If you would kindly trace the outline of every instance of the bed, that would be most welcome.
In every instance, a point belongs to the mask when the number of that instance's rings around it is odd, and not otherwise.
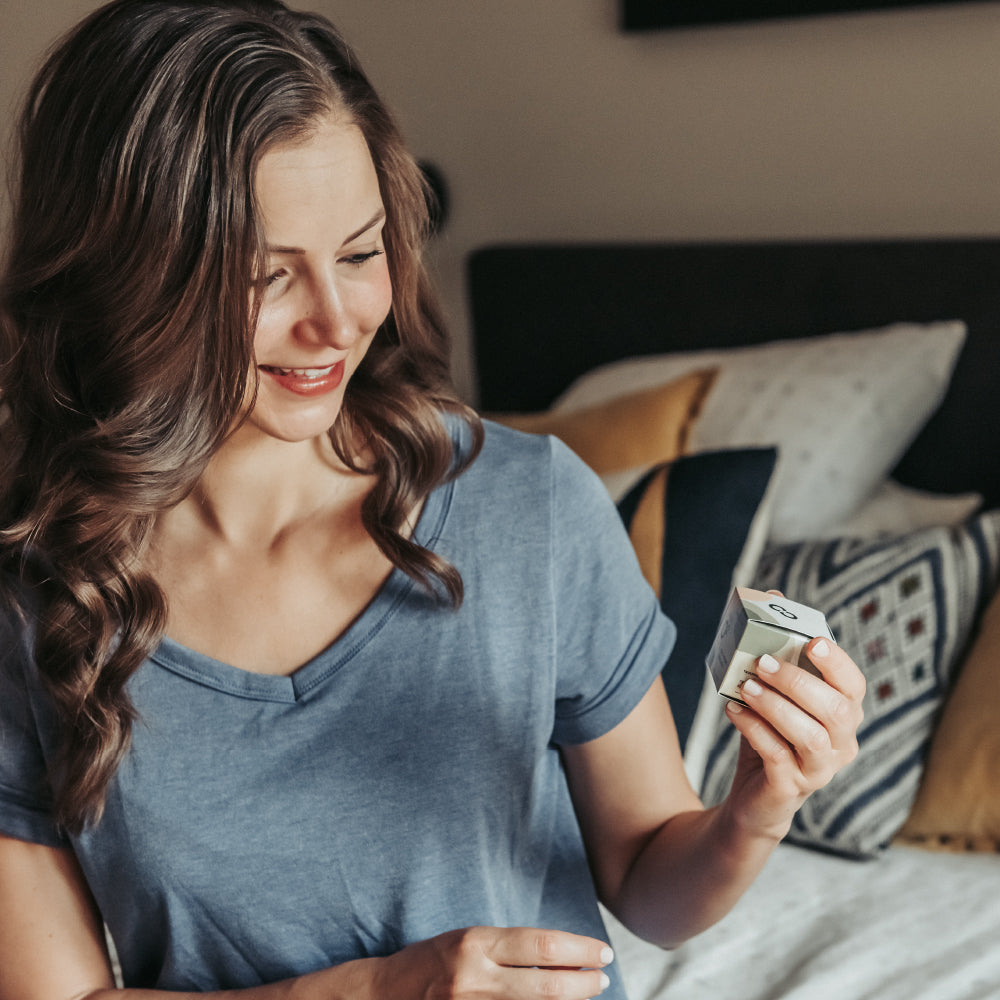
[[[891,240],[655,244],[497,245],[476,250],[467,263],[479,409],[526,431],[561,435],[600,474],[622,513],[646,576],[685,637],[664,671],[692,782],[710,803],[725,794],[737,748],[702,664],[731,586],[778,587],[791,597],[818,606],[869,677],[859,759],[806,805],[760,878],[725,920],[675,951],[663,952],[632,937],[609,917],[609,930],[632,1000],[809,998],[975,1000],[1000,996],[1000,701],[996,681],[1000,673],[1000,461],[996,373],[1000,371],[1000,239],[895,239]]]

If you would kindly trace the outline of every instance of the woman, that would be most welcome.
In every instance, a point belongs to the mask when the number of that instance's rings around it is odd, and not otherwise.
[[[598,897],[634,931],[669,947],[719,919],[757,874],[805,797],[853,757],[864,680],[844,652],[814,641],[810,654],[824,678],[769,659],[734,723],[747,739],[732,793],[722,806],[704,811],[687,782],[659,674],[674,633],[639,574],[614,510],[593,477],[557,443],[482,425],[447,389],[446,344],[419,260],[427,210],[418,172],[353,56],[328,22],[268,0],[117,0],[90,16],[51,56],[31,90],[21,126],[22,170],[3,290],[4,469],[0,502],[5,604],[0,665],[0,911],[18,918],[0,922],[0,1000],[99,999],[114,988],[101,923],[115,941],[127,996],[357,997],[623,997],[597,907]]]

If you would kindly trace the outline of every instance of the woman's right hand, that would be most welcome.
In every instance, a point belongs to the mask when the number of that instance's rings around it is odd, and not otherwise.
[[[541,996],[563,1000],[588,1000],[599,995],[609,983],[602,969],[614,959],[612,950],[604,941],[565,932],[527,928],[474,927],[447,932],[409,946],[374,964],[375,996],[421,999],[431,997],[447,1000],[538,1000]]]

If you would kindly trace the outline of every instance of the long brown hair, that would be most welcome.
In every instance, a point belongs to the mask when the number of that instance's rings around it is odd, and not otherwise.
[[[156,516],[188,495],[254,392],[253,336],[264,239],[252,188],[257,163],[268,147],[304,138],[325,114],[346,114],[363,132],[374,162],[387,215],[385,242],[393,285],[393,309],[351,382],[331,438],[342,459],[358,469],[364,456],[377,480],[362,509],[366,529],[394,564],[455,606],[462,598],[461,578],[454,567],[409,539],[402,528],[415,503],[472,459],[481,442],[481,425],[449,390],[448,341],[420,259],[428,224],[423,181],[389,114],[338,32],[322,17],[294,12],[275,0],[115,0],[86,18],[49,56],[29,91],[20,123],[20,172],[16,179],[12,228],[0,292],[0,436],[5,458],[0,474],[0,553],[6,597],[20,609],[33,632],[36,664],[58,712],[63,743],[52,777],[57,820],[73,833],[100,816],[108,784],[128,747],[134,715],[127,681],[163,636],[166,598],[140,564]],[[471,450],[457,466],[444,412],[450,411],[472,429]]]

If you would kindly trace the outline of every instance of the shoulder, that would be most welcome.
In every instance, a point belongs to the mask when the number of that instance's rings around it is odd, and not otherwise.
[[[499,543],[505,551],[523,545],[538,553],[543,547],[556,555],[568,546],[579,550],[592,547],[595,536],[607,540],[625,532],[619,513],[598,476],[558,438],[525,433],[484,420],[484,443],[478,457],[456,480],[449,521],[453,530],[465,524],[478,546]]]
[[[505,493],[526,491],[536,496],[540,493],[571,494],[584,502],[589,496],[601,503],[610,499],[599,478],[581,459],[556,437],[527,433],[509,428],[490,420],[484,420],[484,441],[481,453],[469,469],[474,478],[501,485]]]

